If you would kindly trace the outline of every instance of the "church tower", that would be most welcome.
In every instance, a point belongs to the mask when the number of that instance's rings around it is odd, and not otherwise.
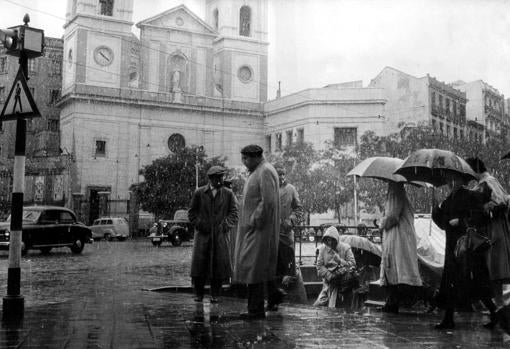
[[[206,0],[206,22],[218,32],[219,36],[215,42],[215,53],[213,64],[215,83],[215,94],[222,97],[237,100],[256,102],[265,102],[267,98],[268,35],[268,0]]]
[[[67,6],[64,41],[63,86],[63,92],[75,84],[81,84],[94,86],[115,88],[126,87],[136,82],[137,78],[139,48],[136,39],[131,32],[132,24],[133,0],[68,0]]]

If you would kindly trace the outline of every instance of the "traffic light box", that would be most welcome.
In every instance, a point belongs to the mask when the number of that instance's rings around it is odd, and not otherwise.
[[[12,27],[6,29],[0,29],[0,39],[3,45],[6,49],[6,54],[15,56],[19,56],[22,51],[25,53],[27,58],[34,58],[42,55],[44,47],[44,30],[33,28],[23,25]]]

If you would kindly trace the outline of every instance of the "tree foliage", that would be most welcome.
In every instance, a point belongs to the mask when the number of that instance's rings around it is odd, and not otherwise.
[[[286,175],[287,181],[295,186],[298,192],[305,211],[309,213],[322,212],[324,209],[317,204],[317,184],[313,179],[311,167],[318,159],[319,155],[310,143],[294,143],[284,148],[281,152],[272,153],[267,156],[267,160],[275,166],[283,166],[286,170]]]
[[[308,214],[317,213],[324,213],[333,208],[340,220],[340,209],[343,204],[352,200],[353,194],[353,183],[352,179],[345,176],[349,170],[353,167],[354,159],[345,155],[343,152],[335,148],[332,144],[328,144],[326,150],[322,151],[316,151],[310,143],[294,143],[284,148],[281,152],[273,153],[268,156],[268,160],[274,165],[280,165],[286,168],[288,182],[293,184],[296,188],[300,196],[304,209]]]
[[[145,166],[140,170],[140,174],[144,176],[144,181],[131,187],[131,190],[135,192],[142,208],[147,211],[155,214],[156,217],[170,220],[177,209],[187,208],[190,201],[196,185],[196,170],[195,165],[198,164],[198,180],[199,186],[203,185],[207,183],[207,170],[214,165],[218,165],[225,166],[226,157],[218,157],[208,158],[202,147],[191,146],[193,147],[185,147],[180,150],[165,157],[154,160],[151,164]]]

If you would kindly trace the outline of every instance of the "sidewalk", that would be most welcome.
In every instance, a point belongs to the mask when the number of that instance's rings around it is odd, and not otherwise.
[[[458,315],[457,330],[451,332],[433,330],[432,325],[440,320],[440,314],[427,314],[405,313],[398,315],[387,315],[368,308],[366,313],[346,313],[339,309],[314,308],[310,306],[283,304],[278,312],[268,313],[267,320],[246,321],[240,320],[238,314],[246,309],[245,300],[235,298],[222,298],[220,304],[211,306],[207,297],[203,303],[195,303],[191,294],[185,293],[157,292],[125,289],[116,294],[92,293],[75,301],[62,302],[40,305],[26,305],[24,322],[20,328],[9,329],[4,322],[0,335],[0,348],[197,348],[206,347],[249,348],[293,348],[297,347],[316,348],[497,348],[510,347],[510,341],[501,330],[487,331],[480,326],[487,319],[479,313]]]

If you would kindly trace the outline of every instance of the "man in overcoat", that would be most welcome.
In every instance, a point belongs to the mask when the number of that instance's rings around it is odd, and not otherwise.
[[[248,319],[264,318],[264,285],[268,288],[268,309],[282,302],[284,293],[277,289],[275,280],[277,263],[280,219],[279,208],[279,189],[278,176],[273,166],[264,159],[262,147],[255,145],[248,145],[241,150],[243,164],[247,167],[250,173],[243,190],[243,200],[236,243],[233,282],[248,285],[248,313],[241,314],[241,318]]]
[[[197,189],[192,198],[189,211],[189,219],[195,230],[192,256],[191,275],[195,293],[195,300],[199,302],[203,300],[205,283],[209,280],[211,287],[211,303],[217,303],[222,284],[231,277],[232,271],[227,240],[230,229],[236,225],[238,218],[237,202],[235,196],[231,190],[223,186],[223,177],[226,170],[219,166],[212,166],[207,173],[210,183]]]

